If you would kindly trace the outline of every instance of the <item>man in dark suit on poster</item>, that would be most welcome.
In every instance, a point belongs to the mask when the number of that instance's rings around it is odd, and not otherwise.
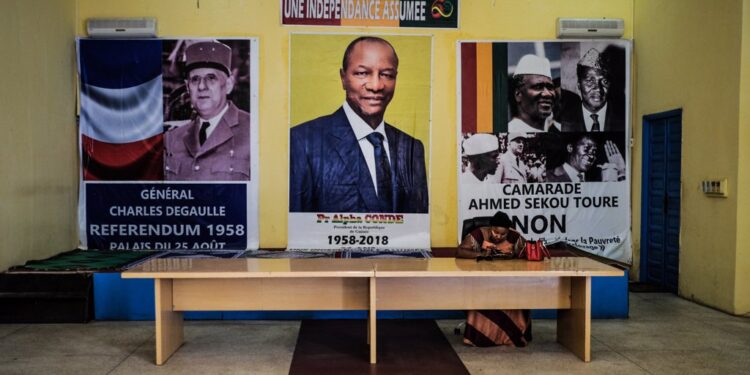
[[[580,99],[575,93],[563,90],[561,101],[562,112],[559,117],[563,132],[625,131],[625,114],[623,100],[613,100],[611,72],[606,60],[597,49],[592,48],[588,50],[578,62],[576,68],[578,90],[580,94]]]
[[[360,37],[351,42],[346,50],[339,74],[346,97],[343,105],[336,112],[293,127],[290,133],[290,212],[375,212],[428,213],[428,198],[423,146],[420,141],[384,122],[384,113],[394,94],[398,70],[398,57],[392,45],[383,39],[375,37]]]
[[[615,142],[608,140],[603,141],[603,157],[600,157],[599,144],[592,134],[578,133],[572,133],[566,136],[565,149],[565,156],[563,162],[556,167],[547,170],[546,174],[547,182],[574,182],[603,181],[608,182],[626,180],[626,168],[625,161]],[[600,164],[595,164],[601,159],[607,162]]]

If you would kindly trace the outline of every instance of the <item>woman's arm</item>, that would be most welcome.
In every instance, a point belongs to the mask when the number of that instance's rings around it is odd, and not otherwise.
[[[471,234],[468,234],[461,243],[458,247],[456,258],[467,258],[471,259],[479,257],[481,254],[479,247],[479,243],[475,240]]]

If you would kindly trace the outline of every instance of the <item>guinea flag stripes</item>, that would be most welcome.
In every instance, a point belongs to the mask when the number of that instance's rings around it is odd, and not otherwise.
[[[162,41],[157,39],[141,40],[125,40],[79,39],[77,44],[79,56],[79,73],[81,81],[81,108],[80,123],[83,175],[84,180],[163,180],[163,134]]]
[[[507,43],[477,42],[460,44],[461,68],[461,127],[462,133],[499,133],[507,131],[508,115],[508,100]]]

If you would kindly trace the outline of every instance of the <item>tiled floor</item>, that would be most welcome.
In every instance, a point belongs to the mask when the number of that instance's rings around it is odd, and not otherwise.
[[[584,373],[601,374],[750,374],[750,319],[731,316],[684,300],[671,294],[643,293],[630,295],[630,320],[594,320],[592,324],[592,362],[584,363],[555,342],[555,322],[551,320],[534,320],[534,342],[527,348],[472,348],[461,345],[461,338],[452,334],[457,321],[439,321],[440,326],[471,374],[556,374]],[[164,366],[154,366],[154,347],[153,322],[96,322],[78,325],[36,325],[30,324],[0,325],[0,374],[108,374],[191,373],[286,374],[289,369],[299,326],[297,321],[227,321],[223,322],[186,322],[186,342]]]

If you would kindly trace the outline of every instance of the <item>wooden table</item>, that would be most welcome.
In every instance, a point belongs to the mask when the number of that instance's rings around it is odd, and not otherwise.
[[[590,362],[591,276],[622,276],[624,271],[584,257],[562,257],[540,262],[512,260],[490,262],[451,258],[411,259],[160,259],[152,260],[122,274],[123,278],[155,278],[156,318],[156,363],[162,365],[183,343],[183,311],[219,311],[242,310],[267,311],[300,310],[368,310],[368,342],[370,346],[370,363],[376,363],[376,311],[380,310],[559,309],[557,321],[557,340],[584,361]]]

